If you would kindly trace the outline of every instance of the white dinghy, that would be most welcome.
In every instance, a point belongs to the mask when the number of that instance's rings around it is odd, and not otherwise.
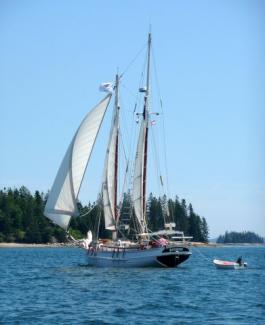
[[[243,269],[247,267],[247,263],[245,262],[241,262],[241,263],[230,261],[226,261],[215,259],[214,258],[213,262],[216,267],[216,268],[221,269]]]

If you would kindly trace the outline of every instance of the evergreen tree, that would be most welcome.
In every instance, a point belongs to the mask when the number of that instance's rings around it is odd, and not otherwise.
[[[203,216],[202,221],[202,230],[201,230],[203,238],[203,242],[208,243],[209,239],[209,230],[207,222],[205,218]]]
[[[264,243],[264,239],[260,236],[256,234],[253,232],[245,232],[247,231],[241,232],[230,232],[226,231],[224,235],[220,235],[217,240],[217,243]]]
[[[154,231],[165,228],[164,227],[164,221],[162,208],[160,200],[154,197],[150,194],[148,202],[148,227],[153,231]]]
[[[26,187],[23,186],[19,189],[6,189],[0,190],[0,241],[10,241],[34,243],[44,243],[57,241],[62,242],[66,240],[66,235],[65,231],[54,224],[43,215],[44,207],[47,200],[48,194],[43,194],[36,190],[33,196]],[[176,223],[176,229],[182,231],[186,234],[194,235],[194,240],[204,241],[208,241],[208,227],[205,218],[201,218],[194,212],[191,203],[187,209],[186,202],[183,198],[180,202],[176,196],[175,201],[164,196],[158,198],[151,194],[150,195],[147,202],[147,216],[148,228],[155,232],[164,228],[164,224],[173,221]],[[88,230],[91,230],[94,238],[99,231],[99,238],[111,238],[111,232],[106,230],[104,224],[104,217],[102,205],[102,199],[99,195],[97,202],[84,206],[78,201],[78,206],[81,217],[72,218],[70,224],[70,232],[77,238],[81,238],[86,236]],[[128,219],[133,213],[130,192],[124,194],[124,198],[120,208],[120,219],[122,223],[130,224],[132,238],[138,231],[133,221],[133,218]],[[232,240],[230,234],[226,233],[223,240]],[[245,233],[243,237],[252,240],[251,234]],[[241,239],[233,233],[233,237],[239,240],[243,240]],[[167,219],[169,213],[169,220]]]
[[[188,234],[191,236],[193,236],[193,240],[196,241],[203,242],[204,240],[204,238],[202,232],[202,223],[201,219],[198,215],[194,213],[193,208],[191,204],[190,203],[188,208],[189,214],[189,227]]]

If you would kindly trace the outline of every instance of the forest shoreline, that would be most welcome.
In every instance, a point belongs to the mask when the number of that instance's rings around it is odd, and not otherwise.
[[[72,243],[49,243],[45,244],[23,243],[7,243],[3,242],[1,243],[0,244],[0,248],[45,248],[57,248],[74,247],[78,247],[78,246]],[[193,242],[189,243],[190,246],[201,247],[215,247],[216,245],[221,246],[223,245],[218,244],[208,244],[200,242]]]
[[[71,248],[75,247],[79,247],[72,243],[50,243],[44,244],[24,243],[7,243],[4,242],[0,243],[0,248],[67,248],[71,247]],[[237,243],[225,244],[209,243],[195,242],[191,242],[190,241],[189,246],[198,247],[217,247],[215,248],[222,247],[227,247],[232,246],[230,247],[239,246],[251,246],[251,247],[255,246],[259,247],[260,246],[265,246],[265,244],[261,244],[257,243],[256,244],[252,243]]]
[[[0,248],[57,248],[74,247],[78,247],[74,245],[67,243],[50,243],[44,244],[24,243],[6,243],[2,242],[1,244],[0,242]]]

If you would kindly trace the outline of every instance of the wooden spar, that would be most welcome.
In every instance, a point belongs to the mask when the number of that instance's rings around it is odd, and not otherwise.
[[[144,155],[143,176],[143,185],[142,183],[143,189],[143,220],[144,232],[146,232],[146,223],[145,219],[146,207],[146,192],[147,172],[148,150],[148,137],[149,115],[149,104],[150,82],[150,61],[151,39],[151,33],[149,33],[148,38],[148,56],[147,69],[146,90],[145,99],[144,104],[143,117],[145,121],[145,125],[144,144]]]
[[[114,216],[116,224],[117,224],[118,220],[117,200],[118,190],[118,140],[119,142],[118,132],[116,138],[115,155],[115,173],[114,180],[115,178],[114,185]]]
[[[143,216],[145,216],[146,204],[146,188],[147,170],[147,162],[148,144],[148,127],[147,125],[145,134],[144,153],[144,159],[143,176]]]
[[[114,212],[115,226],[117,232],[118,216],[117,202],[118,190],[118,168],[119,140],[119,131],[117,131],[116,139],[115,152],[115,160],[114,165],[115,163],[114,176]],[[119,113],[119,97],[118,99],[119,93],[118,94],[119,88],[119,77],[117,73],[116,77],[115,92],[115,122],[118,123]]]

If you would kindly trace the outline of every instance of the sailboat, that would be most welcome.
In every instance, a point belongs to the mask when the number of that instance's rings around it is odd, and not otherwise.
[[[174,223],[165,223],[165,229],[152,233],[148,229],[146,218],[146,195],[149,127],[150,121],[150,105],[149,101],[150,91],[151,32],[148,37],[146,79],[146,86],[139,89],[144,96],[140,128],[135,157],[131,199],[133,207],[133,215],[136,220],[137,234],[134,241],[119,238],[120,223],[117,199],[117,191],[119,144],[119,113],[120,109],[119,100],[119,87],[121,76],[116,75],[114,87],[109,83],[101,85],[108,93],[86,116],[80,125],[71,142],[62,162],[49,195],[45,208],[44,215],[58,225],[67,231],[71,218],[79,215],[77,204],[77,200],[84,175],[90,159],[103,119],[114,92],[114,109],[105,159],[102,187],[102,194],[105,228],[112,232],[112,240],[106,243],[92,238],[92,233],[88,231],[88,238],[82,242],[82,246],[86,253],[88,265],[103,267],[151,267],[155,266],[166,267],[175,267],[188,259],[191,254],[186,244],[187,239],[182,232],[174,230]],[[171,238],[179,238],[175,241]]]

